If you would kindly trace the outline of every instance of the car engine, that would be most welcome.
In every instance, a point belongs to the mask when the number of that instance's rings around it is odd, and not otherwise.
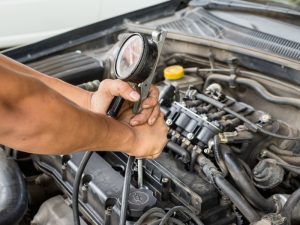
[[[157,69],[154,83],[160,91],[159,101],[168,129],[168,142],[159,158],[152,160],[144,160],[141,168],[136,161],[133,167],[126,219],[126,224],[142,225],[167,224],[191,225],[272,224],[300,224],[300,205],[293,204],[293,195],[299,191],[300,159],[300,113],[300,91],[297,79],[287,80],[291,73],[280,63],[270,62],[273,59],[256,55],[252,52],[233,53],[232,49],[198,42],[186,36],[180,36],[170,33],[167,39]],[[54,224],[74,225],[71,205],[74,181],[84,154],[83,152],[70,155],[29,155],[3,146],[6,153],[15,159],[25,176],[29,199],[29,208],[23,220],[23,224],[29,221],[31,225]],[[125,170],[128,156],[115,152],[94,152],[86,166],[81,180],[78,201],[81,220],[81,224],[114,225],[119,224]],[[120,33],[114,42],[104,48],[93,43],[92,47],[83,46],[69,49],[65,52],[28,63],[30,67],[65,80],[89,91],[96,91],[102,79],[115,78],[112,69],[115,50],[124,34]],[[139,32],[149,36],[150,30],[134,24],[125,32]],[[62,66],[54,68],[58,62]]]

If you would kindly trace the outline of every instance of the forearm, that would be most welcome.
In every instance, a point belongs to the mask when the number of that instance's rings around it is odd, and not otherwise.
[[[21,74],[33,77],[43,82],[44,84],[60,93],[62,95],[75,103],[80,106],[86,109],[90,109],[90,105],[91,97],[92,93],[84,90],[75,86],[69,84],[59,79],[52,77],[48,76],[30,68],[11,59],[5,56],[0,54],[0,64],[1,66],[6,68],[19,74]]]
[[[18,74],[14,72],[2,68],[0,71],[0,83],[2,84],[0,90],[0,116],[1,120],[0,127],[0,143],[10,147],[32,153],[47,154],[67,154],[82,150],[104,150],[127,151],[126,146],[129,146],[134,136],[131,129],[126,125],[102,115],[98,115],[90,112],[76,105],[34,78]],[[119,139],[119,133],[122,133],[122,139]]]

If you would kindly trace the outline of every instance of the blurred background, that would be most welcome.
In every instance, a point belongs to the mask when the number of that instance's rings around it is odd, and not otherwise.
[[[0,0],[0,49],[31,43],[75,28],[103,20],[153,5],[166,1],[167,0]]]
[[[69,30],[100,21],[126,13],[130,12],[166,1],[167,0],[0,0],[0,50],[7,48],[31,43],[52,36],[65,32]],[[256,2],[266,4],[278,4],[293,8],[294,8],[300,5],[300,0],[274,0],[270,1],[262,0],[254,0],[251,2]]]

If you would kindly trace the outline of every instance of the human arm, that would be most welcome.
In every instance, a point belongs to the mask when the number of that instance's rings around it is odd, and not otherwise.
[[[2,65],[0,64],[0,143],[10,147],[32,153],[45,154],[68,154],[85,150],[95,150],[118,151],[139,157],[146,157],[160,153],[166,141],[166,128],[161,114],[155,123],[151,127],[148,124],[132,127],[129,124],[131,116],[120,122],[104,115],[94,113],[79,106],[52,89],[39,80]]]
[[[65,97],[81,107],[96,113],[105,114],[114,96],[121,96],[129,101],[137,101],[139,97],[138,93],[133,90],[127,83],[116,80],[105,80],[101,82],[99,89],[95,92],[90,92],[69,84],[57,78],[51,77],[32,69],[5,56],[0,54],[0,65],[8,70],[13,71],[18,74],[21,74],[35,78],[39,80]],[[151,125],[154,123],[158,116],[160,111],[157,103],[158,95],[158,90],[154,87],[152,87],[148,98],[143,102],[142,106],[143,110],[137,115],[133,117],[130,122],[131,125],[138,125],[147,122]]]

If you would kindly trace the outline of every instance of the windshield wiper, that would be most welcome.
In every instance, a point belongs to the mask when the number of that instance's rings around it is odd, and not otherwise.
[[[273,13],[291,16],[298,17],[300,16],[300,12],[299,12],[295,10],[277,6],[265,5],[257,3],[253,3],[239,0],[224,1],[220,0],[193,0],[188,4],[191,6],[200,6],[206,9],[215,9],[236,10],[245,11],[249,12],[260,13],[266,14],[267,13],[275,14]]]

